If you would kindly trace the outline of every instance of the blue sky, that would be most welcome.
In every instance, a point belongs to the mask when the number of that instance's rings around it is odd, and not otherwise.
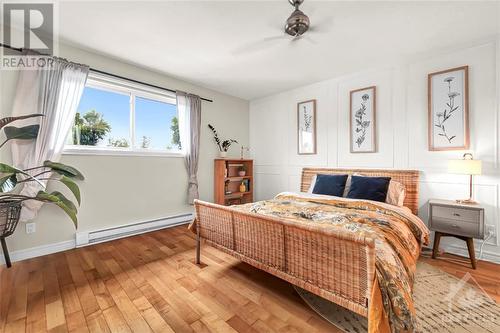
[[[126,138],[130,144],[129,113],[129,96],[127,95],[86,87],[82,97],[77,111],[82,115],[91,110],[95,110],[102,115],[104,119],[111,125],[111,131],[99,144],[99,146],[107,146],[109,138],[118,139]],[[157,101],[136,97],[136,104],[135,108],[136,118],[136,144],[139,145],[142,140],[142,136],[146,136],[150,138],[151,142],[149,148],[158,149],[164,149],[168,146],[171,146],[171,138],[172,134],[170,128],[172,118],[177,114],[175,105],[163,103]]]
[[[176,106],[171,104],[164,103],[152,100],[136,97],[135,116],[136,130],[136,141],[139,145],[142,140],[142,136],[148,136],[151,140],[150,148],[157,149],[164,149],[168,146],[172,146],[171,141],[172,133],[170,128],[172,119],[177,113]]]

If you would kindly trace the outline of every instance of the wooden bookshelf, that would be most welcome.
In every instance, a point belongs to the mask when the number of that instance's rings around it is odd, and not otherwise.
[[[216,204],[227,205],[241,204],[253,202],[253,192],[254,188],[253,175],[253,160],[249,159],[238,159],[220,158],[214,160],[214,199]],[[238,172],[242,169],[246,170],[244,176],[240,176]],[[240,186],[242,182],[245,184],[245,191],[240,191]]]

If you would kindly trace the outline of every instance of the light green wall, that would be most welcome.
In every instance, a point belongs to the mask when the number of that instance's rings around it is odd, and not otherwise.
[[[193,211],[192,207],[186,204],[187,176],[183,158],[166,157],[101,156],[64,155],[61,161],[79,168],[87,178],[81,185],[82,195],[82,204],[79,214],[79,231],[99,229],[105,227],[115,226]],[[199,187],[201,199],[211,201],[213,197],[213,160],[218,154],[207,127],[208,123],[214,124],[223,136],[237,139],[243,145],[248,146],[249,128],[249,105],[247,101],[196,86],[180,80],[100,55],[72,47],[60,45],[60,56],[72,61],[87,64],[94,68],[158,85],[190,92],[214,100],[214,103],[202,102],[202,123],[201,150],[199,168]],[[24,224],[19,225],[14,235],[7,239],[10,251],[14,251],[74,239],[75,230],[70,220],[56,208],[45,205],[36,220],[37,231],[33,234],[26,234]],[[2,117],[10,114],[18,74],[13,71],[0,71],[0,113]],[[239,147],[232,147],[229,155],[239,156]],[[9,152],[4,151],[1,155],[3,161],[10,161]]]

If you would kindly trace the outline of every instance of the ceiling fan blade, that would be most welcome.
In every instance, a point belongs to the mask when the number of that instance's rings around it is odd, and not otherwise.
[[[290,40],[290,43],[296,43],[300,41],[306,41],[312,44],[317,44],[316,40],[312,39],[311,37],[307,35],[307,32],[306,34],[294,37]]]
[[[234,55],[239,55],[249,53],[254,53],[260,51],[261,51],[266,48],[276,45],[276,44],[271,43],[278,40],[282,40],[286,39],[287,36],[283,35],[278,35],[280,36],[273,36],[264,38],[264,39],[249,43],[245,45],[238,47],[231,52]]]

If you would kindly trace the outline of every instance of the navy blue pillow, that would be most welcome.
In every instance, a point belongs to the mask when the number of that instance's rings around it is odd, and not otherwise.
[[[346,198],[371,200],[381,202],[385,202],[389,185],[391,178],[389,177],[372,177],[356,176],[352,175],[351,178],[351,182],[350,189]]]
[[[345,186],[348,176],[349,175],[335,175],[317,174],[316,181],[312,193],[317,194],[321,194],[333,196],[337,196],[342,197],[344,192]]]

